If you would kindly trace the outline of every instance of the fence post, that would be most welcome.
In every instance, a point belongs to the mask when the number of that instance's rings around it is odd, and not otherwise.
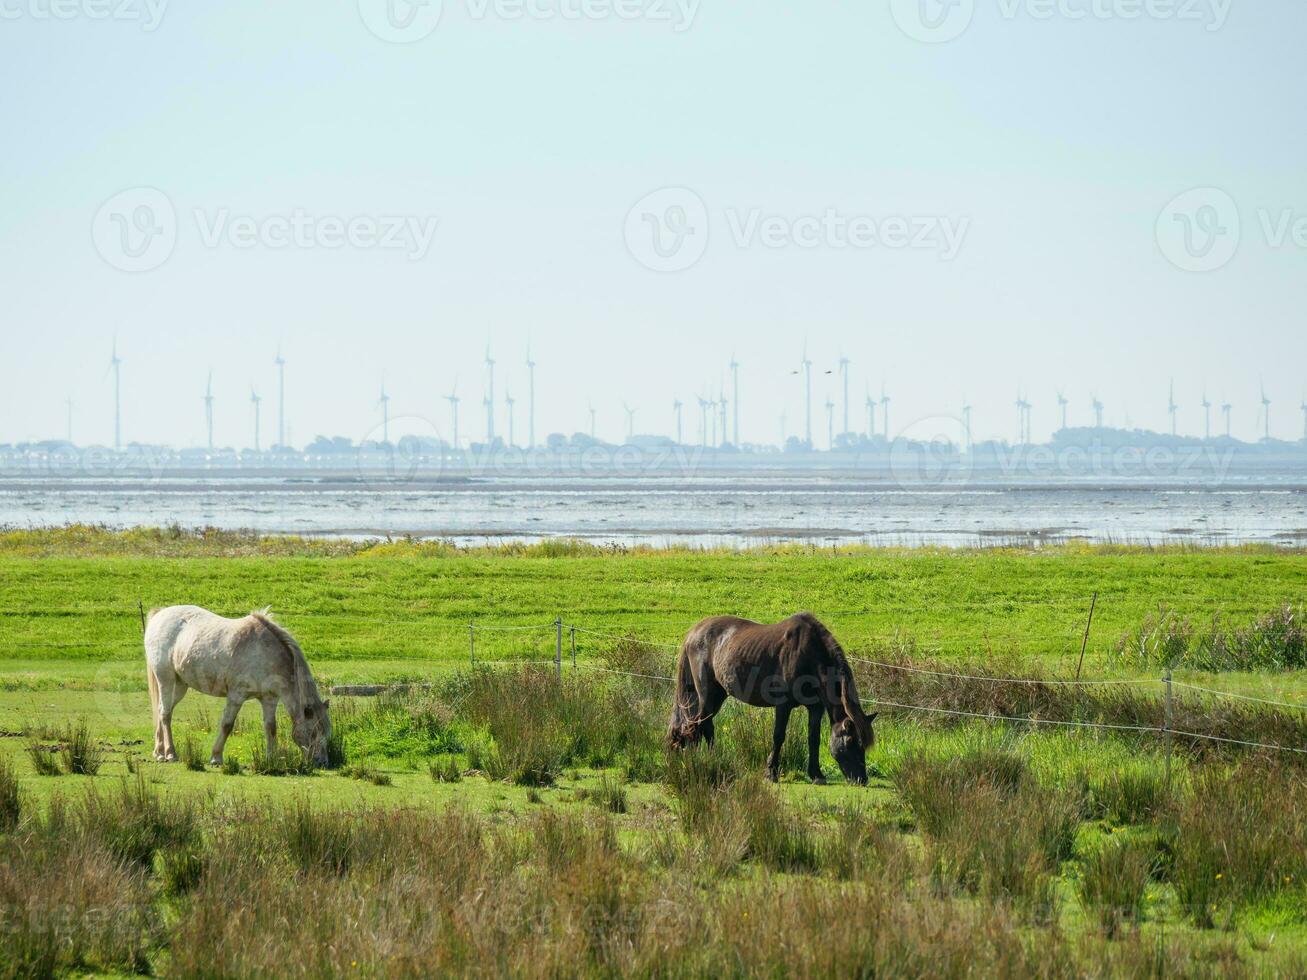
[[[469,644],[470,660],[473,665],[475,665],[475,640],[474,623],[469,621]]]
[[[1165,740],[1166,744],[1165,781],[1167,792],[1170,796],[1171,788],[1172,754],[1173,736],[1172,732],[1173,720],[1172,695],[1172,673],[1171,668],[1167,667],[1164,675],[1165,691]]]
[[[1079,680],[1092,624],[1098,592],[1095,590],[1092,597],[1086,625],[1082,641],[1082,645],[1075,678]]]
[[[561,683],[562,677],[562,625],[561,615],[555,619],[556,637],[556,663],[557,677]]]
[[[570,637],[572,664],[574,671],[577,669],[576,626],[570,626]]]
[[[138,610],[143,636],[146,629],[146,618],[142,600],[138,598]]]

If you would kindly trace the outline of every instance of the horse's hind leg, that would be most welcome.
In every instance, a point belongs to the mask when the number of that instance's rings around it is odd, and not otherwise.
[[[713,678],[705,683],[699,690],[699,717],[698,734],[710,747],[713,743],[715,738],[715,727],[713,719],[716,713],[720,711],[728,696],[727,691]]]
[[[156,675],[159,687],[159,715],[156,727],[156,757],[163,761],[176,761],[178,757],[171,728],[173,711],[188,690],[188,686],[172,671],[164,670],[162,676]]]

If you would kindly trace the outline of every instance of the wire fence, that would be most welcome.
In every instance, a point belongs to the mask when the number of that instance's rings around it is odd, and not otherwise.
[[[891,709],[970,718],[997,723],[1158,734],[1169,740],[1174,737],[1208,741],[1263,750],[1307,754],[1306,748],[1177,729],[1171,723],[1172,690],[1177,687],[1208,698],[1229,699],[1263,705],[1278,710],[1307,711],[1307,703],[1297,703],[1227,691],[1172,679],[1169,669],[1163,677],[1085,679],[1002,676],[951,671],[847,655],[848,661],[876,668],[973,684],[977,683],[1088,688],[1109,686],[1160,687],[1165,697],[1166,721],[1161,725],[1140,725],[1003,714],[871,698],[862,699],[868,704]],[[466,638],[470,664],[480,667],[524,666],[553,667],[561,679],[565,661],[565,648],[572,669],[673,683],[673,676],[624,669],[577,659],[584,645],[630,643],[661,652],[676,652],[681,643],[639,635],[626,624],[576,624],[558,617],[553,622],[500,624],[471,620],[464,626],[442,623],[451,634],[461,629]],[[99,645],[88,642],[41,643],[43,649],[94,649]],[[8,649],[22,648],[22,644],[5,644]]]

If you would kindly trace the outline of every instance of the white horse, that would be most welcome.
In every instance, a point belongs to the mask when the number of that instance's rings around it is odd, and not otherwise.
[[[159,761],[177,761],[171,726],[173,710],[189,688],[227,700],[209,764],[222,765],[224,746],[245,700],[258,699],[262,705],[265,736],[270,747],[276,740],[276,704],[284,703],[291,718],[293,738],[315,765],[325,766],[331,730],[327,701],[322,700],[302,651],[290,633],[272,621],[266,609],[237,620],[224,618],[197,606],[174,606],[151,612],[144,638],[148,682],[155,726],[154,758]]]

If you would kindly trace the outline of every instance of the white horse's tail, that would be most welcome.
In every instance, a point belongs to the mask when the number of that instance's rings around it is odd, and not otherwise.
[[[152,709],[152,720],[157,725],[159,720],[160,710],[160,695],[158,681],[153,668],[150,662],[148,642],[145,650],[146,662],[147,683]],[[158,610],[151,609],[148,616],[152,617]],[[147,619],[147,630],[148,628],[148,618]]]

